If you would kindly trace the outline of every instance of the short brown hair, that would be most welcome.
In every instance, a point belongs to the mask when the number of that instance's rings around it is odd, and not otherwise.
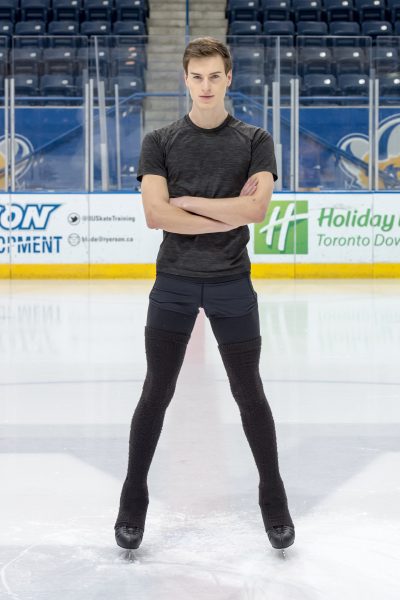
[[[232,58],[228,47],[222,42],[215,38],[208,36],[195,38],[186,46],[183,57],[183,67],[187,76],[188,71],[188,63],[191,58],[199,58],[213,56],[217,54],[221,55],[224,63],[225,73],[226,75],[232,68]]]

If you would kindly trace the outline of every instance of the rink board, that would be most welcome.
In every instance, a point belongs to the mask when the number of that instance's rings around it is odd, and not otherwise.
[[[142,278],[155,277],[155,263],[162,236],[162,230],[149,229],[146,224],[140,193],[44,194],[15,193],[0,195],[0,277],[5,278],[113,278],[117,277]],[[248,247],[253,277],[400,277],[400,193],[380,192],[370,193],[358,192],[349,194],[340,192],[322,193],[304,192],[295,194],[275,192],[263,223],[249,224],[250,236]]]

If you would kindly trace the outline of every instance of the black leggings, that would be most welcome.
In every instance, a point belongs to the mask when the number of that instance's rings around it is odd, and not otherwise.
[[[149,303],[146,324],[154,328],[183,333],[191,335],[195,323],[201,306],[209,320],[218,344],[243,341],[254,338],[260,335],[260,329],[257,296],[248,273],[243,273],[225,281],[216,283],[193,282],[177,276],[162,274],[158,274],[149,296]]]
[[[266,530],[271,525],[293,524],[289,511],[283,482],[279,472],[275,427],[272,413],[264,393],[259,371],[259,363],[261,344],[257,297],[248,274],[227,281],[215,283],[194,282],[158,274],[150,294],[145,335],[147,371],[142,393],[132,418],[129,443],[129,455],[127,475],[121,492],[120,508],[115,527],[124,524],[144,528],[149,498],[147,484],[147,476],[162,428],[166,410],[174,394],[176,384],[183,362],[188,342],[199,311],[199,307],[203,307],[212,327],[227,372],[232,393],[239,407],[243,428],[254,457],[260,475],[259,502]]]

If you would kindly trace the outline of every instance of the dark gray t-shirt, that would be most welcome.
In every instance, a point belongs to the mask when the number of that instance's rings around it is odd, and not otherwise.
[[[143,139],[138,169],[137,180],[141,181],[144,174],[154,174],[166,177],[170,197],[177,197],[186,195],[218,199],[238,196],[247,179],[258,171],[271,171],[275,182],[278,178],[273,139],[270,133],[258,127],[247,124],[229,114],[217,128],[207,129],[194,125],[187,113],[184,117],[166,126],[147,133]],[[233,275],[250,272],[250,262],[246,246],[250,238],[248,224],[228,231],[203,234],[182,234],[163,231],[163,239],[158,252],[156,263],[156,273],[165,273],[210,281],[223,281]]]

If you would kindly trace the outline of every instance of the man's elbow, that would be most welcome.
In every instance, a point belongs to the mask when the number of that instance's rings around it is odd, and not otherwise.
[[[269,204],[271,199],[269,198],[267,202],[262,202],[262,203],[257,212],[256,217],[256,223],[262,223],[265,219],[268,210]]]
[[[154,212],[152,211],[148,211],[145,215],[147,227],[151,229],[157,229],[158,227],[155,217]]]

